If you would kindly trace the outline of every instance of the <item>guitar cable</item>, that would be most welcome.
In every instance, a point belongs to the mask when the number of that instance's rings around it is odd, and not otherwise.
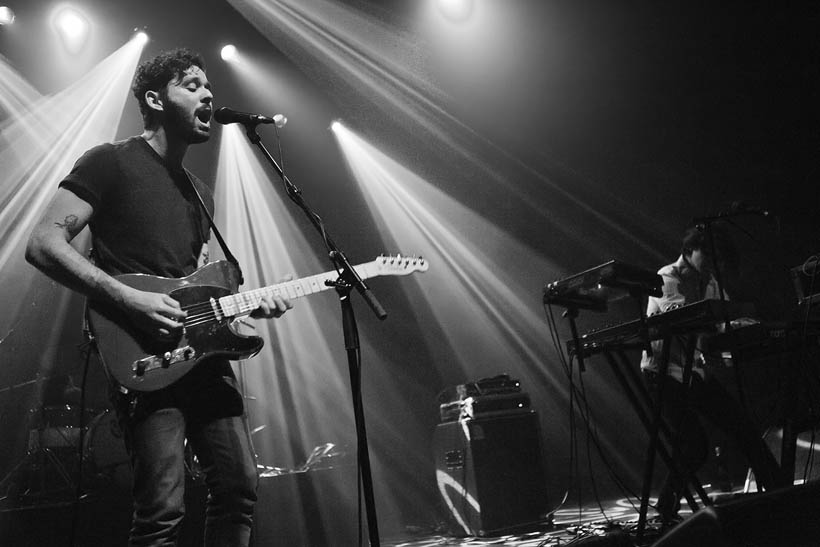
[[[553,346],[569,382],[570,457],[570,475],[574,475],[570,480],[562,502],[553,512],[557,511],[566,501],[570,490],[576,488],[578,492],[579,524],[581,520],[581,491],[579,441],[576,435],[576,414],[582,421],[586,430],[586,458],[593,496],[605,520],[611,522],[610,518],[602,506],[595,477],[591,467],[593,448],[604,465],[610,478],[622,492],[626,500],[637,513],[638,509],[632,499],[640,499],[640,495],[630,488],[615,468],[606,452],[602,446],[595,426],[584,383],[579,374],[579,384],[575,383],[572,360],[567,358],[561,345],[558,325],[551,305],[544,303],[544,309]]]

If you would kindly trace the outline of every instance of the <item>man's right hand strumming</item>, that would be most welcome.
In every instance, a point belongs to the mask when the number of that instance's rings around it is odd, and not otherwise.
[[[136,327],[150,335],[164,337],[175,335],[183,328],[183,322],[186,317],[186,312],[182,310],[178,301],[166,294],[142,291],[137,289],[128,288],[120,305],[129,318]]]

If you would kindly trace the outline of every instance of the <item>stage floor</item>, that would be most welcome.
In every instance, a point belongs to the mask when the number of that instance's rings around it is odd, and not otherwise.
[[[607,534],[614,539],[606,545],[614,545],[635,544],[640,504],[640,499],[625,499],[609,500],[581,507],[565,507],[554,512],[552,526],[546,526],[540,529],[531,529],[525,532],[494,537],[457,537],[433,534],[426,535],[422,534],[414,538],[384,540],[380,543],[386,547],[485,546],[548,547],[574,545],[582,545],[585,539],[601,538]],[[661,532],[656,512],[650,506],[642,544],[650,545],[660,537]],[[691,515],[691,511],[683,508],[680,513],[684,519]],[[612,536],[621,534],[625,537],[618,541]]]
[[[598,547],[648,547],[662,540],[664,547],[715,546],[715,535],[737,538],[740,546],[753,538],[755,547],[816,547],[820,542],[820,481],[813,482],[769,493],[747,494],[741,489],[728,493],[706,491],[715,503],[713,513],[693,517],[692,511],[685,507],[680,510],[681,521],[675,527],[663,529],[650,502],[645,530],[639,542],[637,527],[640,503],[637,499],[612,499],[579,507],[566,504],[554,513],[552,524],[494,537],[459,537],[442,532],[443,525],[437,530],[406,529],[400,537],[381,536],[380,544],[385,547],[482,546],[551,547],[579,546]],[[0,508],[0,544],[22,547],[65,544],[72,532],[73,503],[60,503],[22,508]],[[88,500],[77,524],[78,545],[86,547],[114,547],[126,544],[130,513],[130,503],[126,496],[113,496],[106,499]],[[281,530],[268,530],[261,526],[267,519],[259,518],[252,546],[285,545],[292,547],[353,547],[357,544],[354,526],[345,525],[346,531],[340,536],[338,528],[322,534],[283,535]],[[201,546],[203,509],[192,507],[192,513],[183,522],[179,547]],[[680,541],[681,532],[694,533],[697,541]],[[706,528],[689,525],[703,522],[706,515]],[[675,542],[667,546],[667,540],[673,533]],[[370,545],[366,538],[362,545]]]
[[[656,499],[651,499],[643,534],[638,538],[637,529],[640,502],[637,498],[604,501],[579,508],[564,507],[555,512],[552,527],[496,537],[459,537],[431,534],[397,540],[383,540],[380,544],[386,547],[481,546],[548,547],[586,546],[591,547],[649,547],[661,542],[664,547],[709,547],[717,545],[754,545],[758,547],[817,547],[820,543],[820,481],[812,481],[776,491],[764,493],[749,493],[748,487],[730,492],[711,491],[705,487],[714,509],[694,517],[692,511],[684,506],[680,511],[680,521],[673,526],[662,527],[656,512],[652,507]]]

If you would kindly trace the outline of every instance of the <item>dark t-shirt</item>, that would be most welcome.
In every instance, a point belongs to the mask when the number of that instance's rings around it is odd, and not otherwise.
[[[188,177],[193,181],[209,210],[213,212],[213,196],[209,187],[183,170],[171,170],[142,137],[137,136],[116,143],[99,145],[84,154],[61,184],[92,205],[94,212],[90,225],[96,263],[101,269],[113,275],[124,273],[145,273],[169,277],[182,277],[195,271],[202,246],[207,240],[209,226]]]
[[[186,276],[195,270],[202,246],[208,239],[209,223],[191,186],[192,180],[212,214],[213,208],[213,195],[209,187],[186,171],[170,169],[142,137],[137,136],[118,142],[96,146],[85,153],[60,185],[89,203],[94,211],[90,224],[95,263],[108,274],[143,273],[175,278]],[[114,400],[118,407],[137,420],[156,409],[170,406],[186,408],[192,412],[191,416],[204,421],[215,417],[239,415],[244,410],[228,360],[217,358],[202,362],[176,383],[165,389],[143,394],[132,394],[125,400]]]

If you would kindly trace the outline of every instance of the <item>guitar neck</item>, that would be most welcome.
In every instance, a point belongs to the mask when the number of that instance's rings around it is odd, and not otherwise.
[[[265,296],[280,296],[293,300],[334,288],[324,282],[338,279],[338,273],[334,270],[290,281],[284,282],[261,288],[230,295],[219,298],[219,305],[223,314],[228,317],[237,317],[247,315],[257,309]],[[378,275],[378,266],[375,261],[358,265],[353,268],[363,280]]]

